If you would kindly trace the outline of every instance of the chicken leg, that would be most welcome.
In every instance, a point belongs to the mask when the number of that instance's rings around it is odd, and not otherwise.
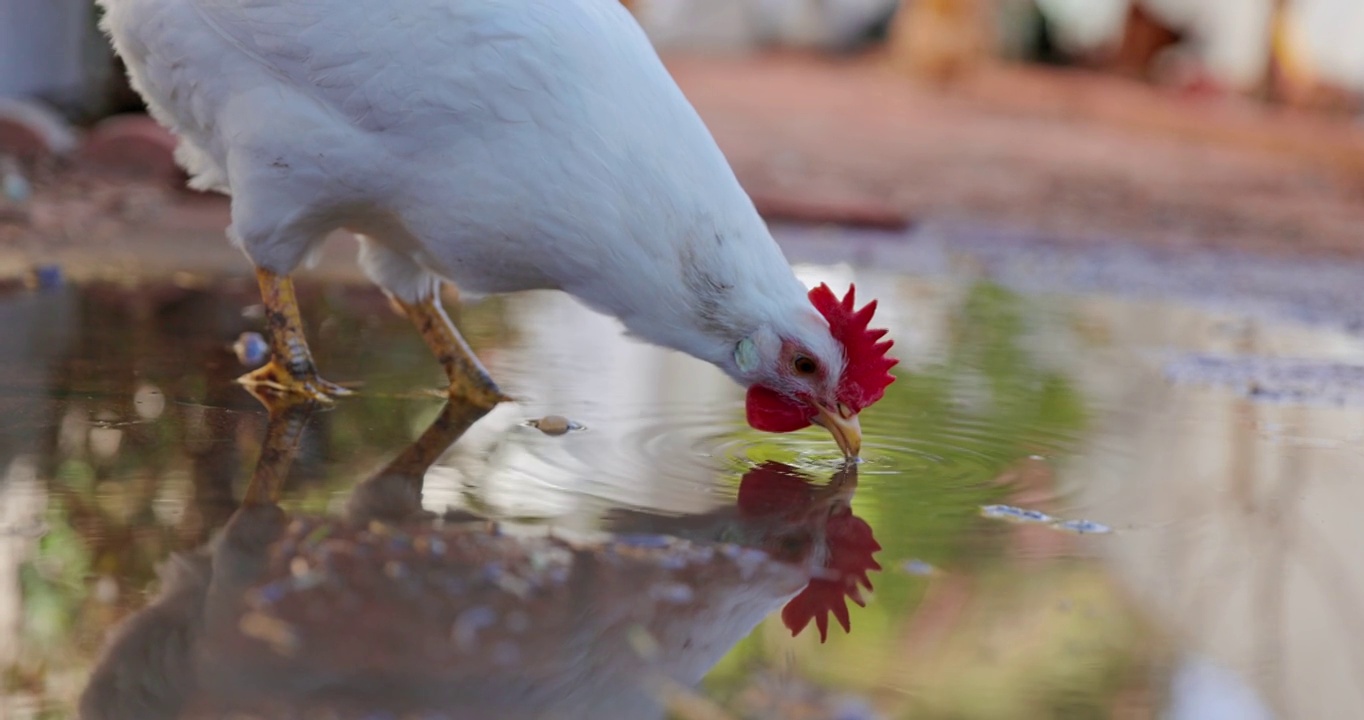
[[[440,304],[437,292],[412,304],[396,298],[395,302],[414,324],[445,371],[449,380],[449,395],[452,400],[467,402],[482,408],[490,409],[499,403],[512,399],[501,391],[469,347]]]
[[[291,278],[258,268],[256,272],[265,309],[272,358],[266,365],[239,378],[238,382],[252,389],[265,388],[278,392],[298,395],[311,400],[330,403],[337,397],[353,394],[350,390],[322,379],[318,375],[306,340]]]

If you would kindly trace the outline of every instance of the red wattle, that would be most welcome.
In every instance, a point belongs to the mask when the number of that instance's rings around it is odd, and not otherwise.
[[[810,426],[812,413],[809,406],[792,399],[767,387],[754,385],[748,389],[746,401],[746,414],[749,425],[757,430],[776,433],[792,432]]]

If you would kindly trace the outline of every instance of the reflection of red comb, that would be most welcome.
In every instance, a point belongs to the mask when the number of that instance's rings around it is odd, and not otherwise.
[[[850,598],[860,606],[866,606],[860,591],[873,588],[868,573],[882,569],[872,556],[881,549],[867,523],[854,515],[846,504],[836,508],[827,515],[809,512],[816,500],[816,486],[793,469],[780,463],[768,462],[745,474],[739,488],[738,504],[741,514],[748,517],[779,516],[788,521],[806,524],[818,518],[824,518],[825,562],[818,574],[782,611],[783,622],[795,637],[814,619],[822,641],[827,641],[828,616],[831,612],[845,631],[850,631],[850,619],[845,598]]]
[[[867,573],[882,569],[872,556],[882,548],[876,541],[869,525],[845,507],[829,517],[826,529],[828,552],[826,563],[826,577],[812,579],[805,589],[788,603],[782,611],[783,622],[791,631],[793,636],[798,635],[814,618],[822,642],[827,641],[828,613],[832,613],[846,632],[850,632],[850,620],[845,596],[861,606],[865,606],[861,588],[874,589]]]
[[[899,361],[886,355],[894,342],[890,340],[881,340],[888,332],[884,329],[870,329],[869,325],[877,305],[875,299],[859,310],[854,310],[855,285],[851,286],[841,302],[826,284],[822,284],[808,292],[809,299],[830,325],[831,334],[844,345],[846,364],[838,390],[838,399],[856,412],[874,403],[882,397],[887,386],[896,379],[889,372]]]

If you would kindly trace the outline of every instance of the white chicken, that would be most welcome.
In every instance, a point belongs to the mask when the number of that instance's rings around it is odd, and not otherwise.
[[[196,186],[232,196],[230,236],[255,266],[266,308],[273,359],[242,382],[325,401],[349,391],[319,378],[303,335],[290,276],[330,232],[341,227],[357,234],[363,270],[410,316],[448,373],[451,395],[489,406],[506,399],[440,307],[437,290],[444,279],[477,294],[557,288],[622,321],[632,335],[710,361],[748,389],[748,419],[755,428],[784,433],[816,423],[827,427],[847,456],[860,451],[859,411],[883,396],[893,364],[883,332],[867,329],[875,303],[855,312],[851,290],[841,302],[825,285],[806,293],[699,116],[672,80],[634,18],[614,0],[180,0],[101,0],[104,27],[155,117],[179,136],[178,158]]]

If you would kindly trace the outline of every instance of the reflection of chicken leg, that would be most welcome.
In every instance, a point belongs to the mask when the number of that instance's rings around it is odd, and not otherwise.
[[[278,502],[283,485],[298,450],[301,437],[316,406],[313,401],[297,399],[289,396],[274,398],[259,396],[269,409],[269,420],[256,468],[245,492],[242,504],[246,506],[261,505],[272,505]]]
[[[421,493],[426,472],[471,426],[488,412],[488,408],[475,403],[452,401],[445,404],[440,414],[422,435],[379,472],[357,484],[347,504],[347,516],[356,524],[367,524],[371,519],[395,524],[412,519],[421,511]]]
[[[451,718],[658,718],[764,618],[813,585],[804,561],[837,570],[843,546],[819,547],[846,515],[853,481],[846,476],[819,487],[785,466],[762,466],[744,478],[738,511],[712,514],[733,527],[701,542],[659,536],[657,524],[640,536],[570,541],[539,533],[504,533],[487,524],[429,522],[420,511],[421,482],[429,467],[486,410],[451,402],[426,432],[379,472],[358,484],[345,518],[289,517],[270,499],[276,498],[311,404],[291,404],[272,412],[266,447],[246,501],[210,546],[176,563],[158,598],[131,619],[103,656],[81,701],[84,720],[180,719],[184,707],[196,708],[195,718],[244,712],[275,716],[360,717],[432,710]]]

